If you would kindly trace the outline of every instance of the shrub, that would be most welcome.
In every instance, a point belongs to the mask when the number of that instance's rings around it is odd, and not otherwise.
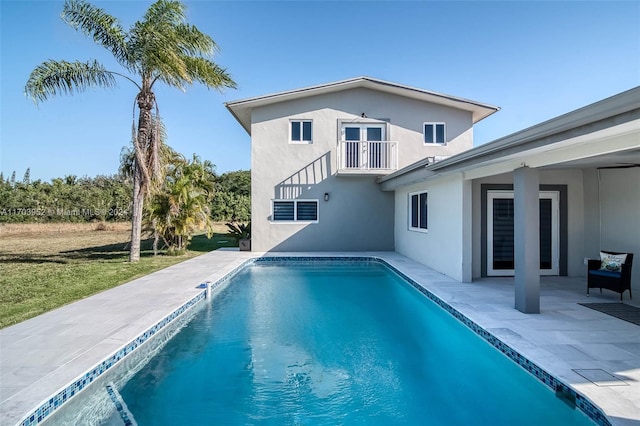
[[[249,239],[251,235],[250,226],[251,228],[250,222],[245,224],[244,223],[230,222],[226,224],[230,235],[238,241],[242,239]]]

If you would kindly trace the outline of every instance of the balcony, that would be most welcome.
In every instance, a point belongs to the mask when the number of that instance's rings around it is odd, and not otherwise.
[[[384,175],[396,171],[398,166],[397,141],[340,141],[338,152],[338,174],[345,175]]]

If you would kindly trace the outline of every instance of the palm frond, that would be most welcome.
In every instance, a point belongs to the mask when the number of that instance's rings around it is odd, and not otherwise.
[[[126,41],[126,34],[116,18],[108,14],[104,10],[82,0],[67,0],[64,5],[62,15],[62,19],[73,28],[80,31],[87,36],[92,37],[94,41],[109,50],[120,64],[129,69],[131,66],[131,59],[128,52]]]
[[[185,90],[185,85],[189,85],[193,82],[190,77],[187,66],[176,51],[171,49],[162,50],[153,48],[146,57],[146,66],[154,70],[154,75],[159,75],[161,80],[169,85],[177,88],[183,91]],[[171,45],[168,40],[165,46]]]
[[[76,92],[81,92],[93,87],[110,88],[116,86],[116,81],[112,72],[106,70],[103,65],[96,61],[81,62],[79,61],[73,62],[49,60],[44,62],[35,68],[30,75],[25,87],[25,94],[33,100],[36,104],[40,101],[46,101],[49,97],[61,94],[73,94]]]
[[[209,59],[217,50],[217,46],[211,37],[201,32],[196,27],[186,23],[185,8],[183,4],[177,1],[169,0],[159,0],[148,9],[143,19],[135,24],[130,31],[128,46],[140,68],[142,74],[146,73],[151,75],[150,87],[158,80],[184,91],[185,86],[198,82],[210,87],[219,89],[224,87],[235,88],[235,83],[227,73]]]
[[[178,46],[178,41],[173,30],[164,26],[159,27],[150,22],[137,22],[131,29],[128,47],[132,53],[140,73],[156,76],[161,75],[165,75],[165,81],[170,85],[183,90],[183,82],[187,81],[188,76],[185,64],[181,59],[181,50]]]
[[[156,26],[161,26],[165,25],[173,27],[185,21],[186,19],[186,8],[184,4],[179,1],[173,0],[158,0],[149,7],[143,18],[143,22],[150,23]]]
[[[219,50],[214,40],[209,36],[199,31],[195,26],[187,24],[179,24],[175,29],[177,37],[184,54],[192,56],[210,56],[215,54]]]
[[[148,172],[149,183],[146,188],[152,193],[157,192],[174,169],[179,167],[187,162],[184,156],[175,150],[167,144],[167,131],[164,123],[159,115],[155,114],[152,117],[151,127],[152,133],[147,144],[143,144],[140,157],[136,157],[135,146],[137,134],[135,130],[133,131],[131,145],[127,147],[123,147],[121,151],[119,172],[130,179],[133,175],[135,160],[139,158],[144,167]]]
[[[182,157],[168,173],[163,185],[163,190],[152,194],[150,201],[147,205],[146,222],[155,229],[157,235],[161,236],[172,247],[181,245],[180,241],[189,241],[194,234],[204,229],[210,236],[212,231],[211,204],[213,192],[213,164],[208,161],[202,161],[195,153],[191,160],[187,160]]]
[[[156,114],[152,119],[151,133],[148,147],[147,160],[149,163],[149,169],[151,174],[152,182],[159,181],[163,178],[166,167],[161,158],[161,147],[165,144],[166,136],[166,130],[161,120],[159,115]]]
[[[136,52],[137,61],[145,72],[157,72],[168,75],[176,75],[178,81],[185,78],[186,72],[179,59],[181,52],[178,46],[175,28],[186,20],[186,8],[181,2],[172,0],[158,0],[149,7],[142,20],[137,22],[131,29],[129,47]]]
[[[182,59],[186,67],[189,77],[188,82],[198,82],[209,88],[220,90],[224,88],[236,88],[236,83],[227,72],[227,71],[210,60],[200,57],[196,57],[184,56]]]
[[[160,149],[160,155],[163,164],[165,164],[169,167],[176,167],[183,164],[187,162],[186,158],[180,153],[165,143],[163,143]],[[166,140],[166,134],[163,139]]]
[[[121,149],[120,156],[120,161],[119,172],[127,181],[133,179],[134,170],[135,154],[133,150],[133,146],[126,146]]]

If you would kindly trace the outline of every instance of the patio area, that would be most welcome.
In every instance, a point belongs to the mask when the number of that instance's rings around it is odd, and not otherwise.
[[[586,296],[585,278],[545,277],[541,279],[541,314],[524,314],[514,309],[514,290],[512,278],[483,279],[469,283],[459,283],[408,258],[393,252],[303,253],[277,253],[271,254],[219,250],[198,257],[0,331],[0,424],[14,424],[43,401],[148,329],[201,291],[195,287],[205,280],[215,282],[248,259],[261,256],[374,256],[382,259],[436,295],[533,362],[598,405],[614,425],[638,425],[640,421],[640,327],[580,305],[588,302],[619,303],[619,294],[605,290],[601,293],[592,289],[590,298]],[[638,299],[631,303],[627,291],[623,303],[639,306]]]

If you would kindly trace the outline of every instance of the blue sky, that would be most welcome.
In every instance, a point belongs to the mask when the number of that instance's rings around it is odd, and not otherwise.
[[[499,2],[305,1],[185,1],[190,22],[215,39],[221,49],[214,61],[229,70],[239,89],[216,92],[195,85],[184,92],[159,86],[156,91],[161,114],[168,129],[169,144],[189,158],[194,152],[217,165],[218,173],[250,168],[250,138],[224,107],[223,102],[364,75],[499,106],[501,110],[475,126],[475,145],[485,143],[590,103],[640,85],[640,2],[524,1]],[[14,169],[19,180],[29,166],[32,179],[46,180],[67,175],[92,176],[117,172],[120,150],[130,142],[135,86],[123,79],[115,90],[96,89],[72,96],[60,96],[36,106],[24,96],[24,86],[32,69],[46,59],[86,60],[96,58],[114,70],[119,70],[107,52],[65,24],[59,17],[64,1],[0,1],[1,61],[1,92],[0,169],[7,179]],[[100,1],[92,2],[120,19],[125,29],[140,18],[149,5],[149,1]]]

